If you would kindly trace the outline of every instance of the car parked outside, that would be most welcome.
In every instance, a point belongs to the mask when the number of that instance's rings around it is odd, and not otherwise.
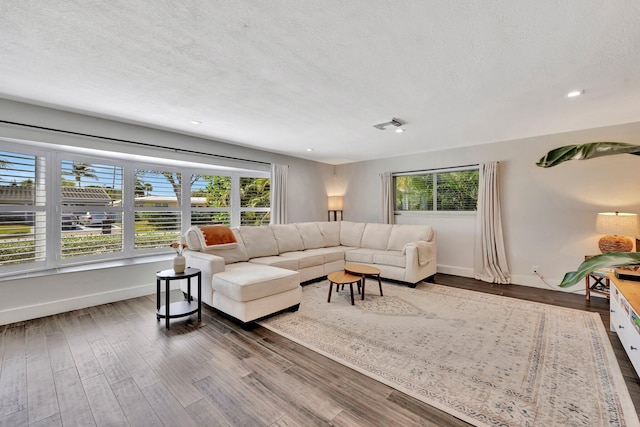
[[[105,212],[86,212],[86,213],[79,215],[79,220],[80,224],[87,226],[101,226],[104,224],[109,224],[110,220],[109,215]]]
[[[77,227],[78,223],[78,219],[76,215],[72,213],[62,213],[61,216],[61,224],[62,230],[67,230],[74,229]]]

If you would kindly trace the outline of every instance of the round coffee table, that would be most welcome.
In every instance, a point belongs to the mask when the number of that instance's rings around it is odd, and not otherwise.
[[[350,288],[351,300],[351,305],[354,305],[354,300],[353,283],[359,283],[362,277],[360,276],[353,275],[344,271],[336,272],[330,273],[327,277],[330,283],[328,298],[327,302],[330,302],[333,285],[336,284],[336,293],[338,290],[339,285],[349,284]]]
[[[362,278],[362,282],[361,299],[365,300],[364,299],[365,291],[365,280],[366,276],[378,277],[377,278],[379,285],[380,296],[383,296],[383,294],[380,275],[381,271],[376,267],[371,266],[367,265],[357,264],[345,264],[344,270],[349,273],[360,276]]]

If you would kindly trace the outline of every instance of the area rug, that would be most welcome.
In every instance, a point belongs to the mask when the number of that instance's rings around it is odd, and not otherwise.
[[[383,283],[384,296],[378,296],[377,284],[370,283],[364,301],[356,299],[355,306],[351,306],[348,288],[332,295],[331,303],[327,303],[328,281],[305,285],[299,312],[282,314],[259,322],[262,326],[394,388],[476,426],[638,426],[638,419],[602,322],[597,314],[421,282],[414,290],[403,285]]]

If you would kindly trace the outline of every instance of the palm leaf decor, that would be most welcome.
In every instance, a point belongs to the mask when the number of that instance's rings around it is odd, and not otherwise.
[[[600,268],[633,265],[640,264],[640,252],[608,252],[591,257],[580,264],[577,271],[566,273],[562,281],[559,285],[561,287],[569,287],[575,285],[590,273]]]
[[[612,155],[621,154],[630,154],[640,156],[640,146],[631,144],[616,142],[594,142],[578,145],[571,145],[560,147],[550,151],[536,163],[537,166],[546,168],[555,166],[566,161],[573,160],[583,160]]]

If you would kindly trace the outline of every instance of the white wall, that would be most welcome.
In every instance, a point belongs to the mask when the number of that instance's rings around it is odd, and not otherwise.
[[[152,144],[263,162],[289,164],[288,199],[288,222],[297,222],[326,220],[327,198],[326,188],[332,180],[334,168],[328,165],[287,156],[180,134],[11,101],[0,99],[0,120],[43,127]],[[170,255],[166,260],[83,271],[77,271],[16,279],[0,277],[0,324],[4,324],[142,295],[155,293],[155,272],[171,267]],[[180,153],[40,130],[0,123],[0,137],[60,144],[157,157],[171,156],[177,159],[218,165],[251,168],[251,164],[229,160],[219,160],[208,156]],[[261,170],[268,170],[268,165],[256,165]]]
[[[536,264],[546,281],[555,286],[560,282],[565,272],[575,270],[585,255],[598,253],[597,241],[601,236],[594,232],[596,213],[604,211],[615,211],[640,213],[640,157],[631,155],[619,155],[583,161],[572,161],[547,169],[536,167],[535,163],[550,150],[564,145],[603,141],[625,142],[640,145],[640,123],[629,124],[490,144],[479,146],[424,153],[343,165],[337,168],[338,181],[345,194],[345,218],[354,221],[380,221],[379,199],[380,193],[379,174],[386,171],[397,172],[475,164],[488,161],[499,161],[502,211],[508,260],[514,283],[547,288],[543,282],[530,273],[531,266]],[[475,216],[460,216],[425,215],[395,217],[398,223],[431,223],[438,231],[438,271],[472,277]],[[576,292],[584,289],[578,285],[569,290]]]

